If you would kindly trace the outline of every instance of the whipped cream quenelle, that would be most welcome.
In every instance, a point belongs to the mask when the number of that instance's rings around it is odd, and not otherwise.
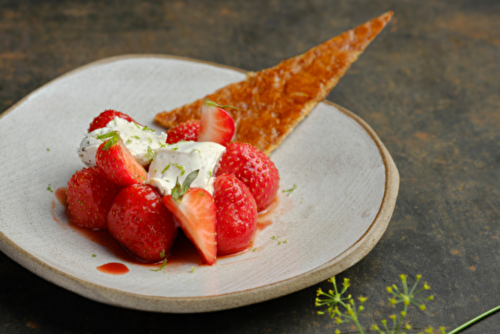
[[[82,141],[78,150],[78,154],[83,163],[90,167],[96,166],[95,157],[98,148],[104,141],[96,138],[97,136],[114,131],[118,132],[125,145],[139,164],[146,166],[151,162],[151,149],[154,153],[161,148],[166,146],[166,133],[157,134],[154,130],[117,117],[108,123],[105,128],[97,129],[87,134]],[[150,148],[149,153],[147,148]]]
[[[219,161],[226,150],[224,146],[211,142],[192,142],[181,142],[167,146],[156,151],[156,155],[149,168],[147,183],[157,188],[163,196],[171,194],[171,190],[175,187],[177,176],[179,179],[179,183],[182,184],[187,176],[192,172],[199,169],[199,173],[196,179],[192,182],[191,187],[202,188],[206,190],[212,195],[214,191],[213,185],[215,178],[215,173],[219,165]]]

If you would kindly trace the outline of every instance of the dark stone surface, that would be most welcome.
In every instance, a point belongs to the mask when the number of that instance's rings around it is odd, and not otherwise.
[[[385,287],[397,281],[397,275],[405,273],[413,277],[420,272],[433,288],[435,299],[424,313],[413,308],[408,317],[418,333],[427,325],[444,326],[449,330],[500,303],[500,226],[500,2],[493,0],[418,1],[414,0],[340,1],[317,0],[305,1],[80,1],[32,1],[0,0],[0,110],[4,111],[30,92],[67,71],[101,58],[130,53],[160,53],[184,56],[254,70],[274,65],[282,59],[299,53],[388,10],[396,12],[393,21],[352,67],[328,98],[358,114],[374,128],[394,158],[401,176],[399,199],[389,228],[379,243],[366,258],[339,276],[352,279],[351,293],[370,297],[362,319],[367,326],[395,312],[389,305]],[[46,282],[0,254],[0,333],[98,333],[102,332],[149,333],[333,333],[336,326],[329,317],[317,315],[314,303],[316,288],[330,286],[326,282],[275,300],[234,310],[198,315],[153,314],[116,308],[93,302]],[[499,333],[500,314],[496,314],[467,330],[466,334]],[[340,325],[343,332],[354,332],[352,325]]]

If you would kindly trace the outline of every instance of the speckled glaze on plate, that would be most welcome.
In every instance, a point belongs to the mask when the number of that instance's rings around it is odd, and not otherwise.
[[[62,222],[56,223],[51,212],[54,195],[46,190],[49,183],[53,189],[64,186],[75,171],[83,167],[75,151],[93,118],[103,110],[111,108],[127,113],[143,124],[160,129],[152,123],[154,115],[161,110],[170,110],[207,94],[229,83],[242,80],[246,74],[240,70],[182,58],[156,55],[131,55],[105,59],[74,70],[36,90],[3,114],[0,120],[0,154],[2,161],[0,176],[5,185],[0,191],[0,249],[11,258],[32,272],[64,288],[96,301],[118,306],[147,311],[181,313],[214,311],[243,306],[275,298],[311,286],[354,265],[374,247],[386,229],[395,205],[399,184],[399,175],[391,157],[373,130],[360,118],[341,107],[327,101],[320,103],[271,156],[281,174],[281,184],[277,206],[264,219],[274,222],[260,233],[253,244],[257,249],[238,256],[219,259],[215,266],[197,266],[195,272],[191,272],[191,263],[165,267],[165,273],[153,272],[148,267],[126,264],[131,272],[121,276],[106,275],[95,268],[110,262],[120,262],[105,248],[83,237],[70,228],[64,228],[67,221],[62,205],[57,204],[52,213]],[[291,188],[295,183],[298,187],[288,198],[281,190]],[[280,244],[272,236],[288,241]]]

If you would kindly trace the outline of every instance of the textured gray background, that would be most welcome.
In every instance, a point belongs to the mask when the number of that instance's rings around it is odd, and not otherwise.
[[[252,70],[273,66],[282,59],[295,55],[388,10],[396,12],[393,20],[353,66],[328,98],[358,114],[374,128],[394,158],[401,176],[400,193],[392,221],[380,242],[366,258],[340,276],[352,278],[351,293],[370,297],[362,320],[368,325],[394,313],[387,301],[386,286],[396,281],[398,274],[423,274],[436,297],[425,312],[411,310],[409,318],[418,332],[428,325],[445,326],[450,330],[481,312],[500,304],[499,266],[500,170],[500,2],[491,0],[419,1],[415,0],[371,1],[140,1],[0,1],[0,110],[4,111],[30,92],[67,71],[101,58],[128,53],[162,53],[189,57]],[[140,332],[203,333],[215,331],[222,333],[333,333],[335,326],[328,317],[317,315],[314,303],[316,289],[330,287],[326,282],[279,299],[235,310],[195,315],[152,314],[116,308],[92,302],[41,280],[0,253],[0,333],[61,333]],[[498,313],[463,333],[497,333],[500,323]],[[352,333],[352,326],[344,325],[339,328]]]

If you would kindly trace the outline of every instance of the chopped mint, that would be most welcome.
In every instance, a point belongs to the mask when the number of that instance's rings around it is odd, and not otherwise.
[[[288,198],[291,194],[297,187],[294,183],[292,188],[287,190],[284,190],[281,192],[286,193],[284,192],[288,193],[287,196]]]
[[[163,261],[163,262],[159,268],[155,269],[151,269],[151,270],[156,272],[160,271],[166,266],[167,262],[167,258],[165,256],[165,250],[162,250],[161,254],[160,252],[160,257],[165,257]]]
[[[133,136],[133,138],[138,139],[138,140],[141,139],[139,136]]]
[[[153,141],[151,138],[148,138],[148,140],[152,145]]]
[[[133,122],[133,123],[137,128],[142,130],[142,126],[141,128],[137,123]]]
[[[131,144],[132,142],[132,140],[131,139],[127,139],[126,144]]]
[[[251,250],[255,252],[257,248],[254,248]]]
[[[51,184],[48,184],[47,190],[51,192],[51,193],[55,192],[51,189]]]
[[[170,168],[171,164],[168,164],[163,170],[161,173],[162,175],[164,173]]]
[[[103,140],[108,139],[102,149],[105,151],[107,150],[112,146],[117,143],[117,142],[120,138],[119,134],[115,131],[113,131],[106,134],[100,135],[99,134],[96,138],[100,140]]]
[[[160,143],[162,142],[158,142],[158,143],[160,147],[161,148],[167,147],[165,146],[167,145]]]
[[[141,129],[144,131],[156,132],[155,131],[155,130],[148,127],[149,126],[145,126]]]
[[[178,150],[178,147],[174,147],[176,148],[173,148],[171,149],[175,151]]]
[[[151,161],[154,160],[155,156],[155,152],[151,149],[152,148],[148,146],[147,150],[146,155],[145,155],[147,159]]]
[[[92,257],[96,257],[97,255],[96,254],[92,254]]]
[[[48,148],[45,150],[50,151],[50,149]]]

